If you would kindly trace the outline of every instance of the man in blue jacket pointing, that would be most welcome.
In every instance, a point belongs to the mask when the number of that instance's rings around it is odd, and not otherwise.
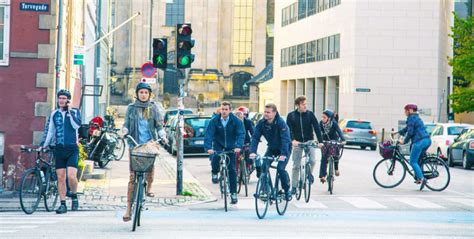
[[[218,181],[219,165],[220,157],[215,152],[230,151],[239,152],[243,146],[245,137],[245,132],[243,122],[231,113],[232,108],[229,102],[225,101],[221,103],[220,113],[212,118],[206,130],[204,146],[211,158],[212,174],[212,182],[217,185]],[[229,176],[229,185],[231,196],[231,204],[236,204],[238,200],[237,197],[237,176],[235,158],[235,153],[228,153],[229,160],[228,164]]]

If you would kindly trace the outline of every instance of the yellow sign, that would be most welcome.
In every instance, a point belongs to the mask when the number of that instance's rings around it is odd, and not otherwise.
[[[218,76],[214,74],[209,75],[195,74],[191,74],[190,76],[190,80],[218,80]]]

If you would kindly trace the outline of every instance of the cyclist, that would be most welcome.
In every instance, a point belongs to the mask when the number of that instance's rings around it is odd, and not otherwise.
[[[320,126],[322,130],[322,134],[323,140],[328,141],[334,140],[339,141],[344,145],[346,142],[343,134],[339,126],[334,118],[334,113],[330,110],[325,110],[322,115]],[[321,182],[323,183],[327,180],[325,179],[327,172],[327,165],[328,161],[327,160],[329,156],[327,152],[322,154],[322,158],[320,166],[320,170],[319,177]],[[338,176],[340,175],[339,167],[339,159],[334,158],[335,175]]]
[[[208,154],[212,156],[211,162],[212,170],[212,182],[217,185],[218,179],[220,157],[216,156],[214,151],[228,151],[232,150],[236,153],[240,152],[244,142],[245,137],[244,126],[242,121],[238,119],[235,115],[231,113],[231,104],[226,101],[221,103],[220,114],[213,117],[210,122],[206,130],[204,147],[208,153]],[[235,160],[235,154],[233,153],[228,154],[229,160],[228,164],[229,176],[229,187],[231,195],[231,204],[235,204],[238,202],[237,195],[237,176]]]
[[[267,142],[267,150],[264,156],[280,156],[276,171],[279,173],[282,187],[285,191],[285,197],[287,201],[291,201],[292,195],[290,189],[288,172],[285,170],[291,151],[291,141],[289,129],[278,112],[275,104],[270,103],[265,105],[264,118],[258,122],[252,137],[251,150],[250,158],[255,159],[261,136],[263,135]],[[257,174],[261,171],[261,167],[257,167]]]
[[[52,112],[45,127],[45,139],[41,145],[42,149],[54,144],[55,144],[53,153],[56,161],[55,164],[56,171],[58,178],[58,190],[60,195],[61,205],[56,211],[57,214],[67,213],[67,207],[65,202],[66,194],[66,168],[68,173],[67,176],[72,193],[71,197],[72,199],[72,211],[77,211],[79,207],[79,204],[77,196],[77,172],[79,152],[78,145],[78,130],[81,125],[81,118],[80,109],[70,107],[71,94],[68,90],[62,89],[57,92],[57,109]]]
[[[166,133],[163,128],[163,116],[160,112],[156,103],[151,100],[151,96],[152,90],[150,85],[141,81],[136,87],[136,101],[128,106],[125,117],[125,120],[122,133],[131,135],[139,144],[143,144],[153,140],[155,141],[159,138],[163,139],[164,143],[167,144]],[[130,171],[127,196],[127,207],[125,215],[123,217],[123,221],[126,222],[131,220],[131,203],[134,187],[135,175],[133,171]],[[151,197],[155,196],[152,190],[152,185],[154,178],[154,167],[150,172],[146,174],[147,185],[146,196]]]
[[[237,109],[237,112],[242,112],[236,114],[237,116],[241,114],[242,116],[243,117],[239,117],[244,123],[245,131],[245,136],[244,145],[248,146],[251,142],[251,138],[254,132],[255,125],[254,124],[250,119],[248,119],[249,114],[249,110],[246,106],[242,106]],[[243,152],[247,163],[248,168],[252,168],[253,164],[253,160],[249,158],[249,149],[247,146],[247,150],[245,147]]]
[[[292,139],[293,150],[292,189],[292,193],[296,195],[296,189],[300,175],[301,160],[303,149],[298,146],[299,144],[314,140],[314,131],[319,142],[318,146],[320,149],[323,145],[321,144],[322,140],[321,132],[319,123],[313,112],[307,110],[306,101],[306,96],[300,96],[295,99],[296,110],[288,114],[287,119],[287,124],[290,130]],[[311,168],[311,174],[309,175],[312,183],[314,182],[313,172],[316,162],[316,149],[311,146],[309,150],[310,154],[309,157]]]
[[[418,112],[418,108],[416,104],[407,104],[404,108],[406,117],[407,115],[406,127],[395,134],[399,134],[405,136],[404,140],[400,140],[400,144],[406,144],[412,141],[412,147],[410,155],[410,163],[413,168],[415,172],[416,179],[415,183],[420,185],[420,191],[423,189],[426,183],[426,179],[423,174],[418,162],[421,156],[425,154],[432,142],[428,133],[427,132],[423,122],[419,116]]]

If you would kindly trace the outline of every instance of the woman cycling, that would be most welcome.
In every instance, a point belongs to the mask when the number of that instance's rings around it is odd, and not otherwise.
[[[339,141],[343,144],[346,144],[345,139],[343,134],[338,124],[334,119],[334,113],[330,110],[325,110],[322,115],[320,123],[320,127],[322,132],[322,136],[324,141],[330,141],[332,140]],[[328,150],[325,151],[323,150],[322,158],[320,168],[320,175],[319,173],[320,180],[323,184],[326,181],[327,167],[329,152]],[[335,175],[338,176],[340,175],[339,167],[339,159],[334,159]]]

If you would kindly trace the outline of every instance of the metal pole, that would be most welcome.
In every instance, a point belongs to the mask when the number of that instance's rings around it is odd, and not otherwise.
[[[62,35],[62,1],[60,0],[59,2],[58,13],[59,11],[58,17],[57,36],[57,40],[56,59],[56,78],[55,87],[56,87],[55,91],[57,92],[59,91],[60,83],[60,61],[61,55]],[[56,96],[55,98],[55,105],[56,103]]]
[[[184,119],[182,110],[184,110],[184,103],[183,99],[185,94],[184,93],[184,87],[185,81],[184,74],[180,70],[176,68],[176,75],[179,82],[179,86],[178,109],[178,123],[179,129],[178,134],[178,140],[177,163],[177,188],[176,195],[182,195],[183,191],[183,155],[184,151],[183,149],[184,143],[183,144],[184,125]]]
[[[152,35],[153,17],[153,0],[150,0],[150,18],[149,23],[150,27],[149,34],[149,43],[148,58],[151,62],[152,54],[151,55],[152,48]]]
[[[96,56],[95,60],[94,79],[94,85],[99,85],[99,81],[101,77],[98,73],[98,69],[100,68],[101,64],[100,58],[101,56],[101,46],[99,43],[97,46],[96,44],[95,56]],[[98,0],[97,2],[96,11],[96,37],[100,39],[101,31],[101,4],[102,0]],[[95,116],[99,115],[99,101],[98,96],[94,96],[94,114]],[[97,88],[95,88],[95,95],[99,95],[97,94],[99,93]]]

